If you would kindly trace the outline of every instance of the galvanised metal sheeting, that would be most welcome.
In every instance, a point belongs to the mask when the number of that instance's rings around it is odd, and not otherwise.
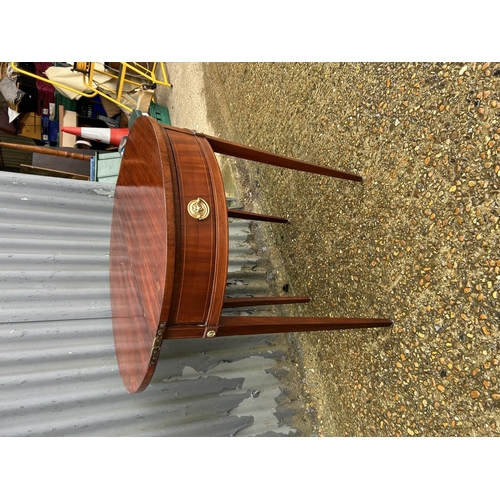
[[[207,340],[165,341],[157,370],[150,386],[142,394],[130,395],[123,387],[115,360],[110,313],[108,268],[109,238],[113,200],[113,187],[91,182],[0,172],[0,434],[4,436],[180,436],[291,435],[297,432],[281,418],[290,412],[281,389],[280,369],[286,369],[285,353],[279,336],[249,336]],[[264,271],[259,266],[259,260],[245,241],[250,229],[246,221],[234,221],[230,225],[230,259],[228,287],[232,295],[268,294]]]

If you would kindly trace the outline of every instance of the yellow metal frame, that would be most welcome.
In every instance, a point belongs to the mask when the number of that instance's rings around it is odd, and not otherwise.
[[[21,69],[21,68],[17,67],[14,62],[10,62],[10,66],[15,72],[20,73],[51,84],[56,87],[62,88],[69,91],[80,95],[86,97],[94,97],[99,93],[94,88],[94,92],[91,94],[82,92],[76,89],[72,88],[60,83],[58,83],[48,79]]]
[[[136,103],[131,97],[123,93],[124,83],[135,85],[139,90],[143,85],[129,78],[132,75],[127,75],[127,70],[131,71],[133,76],[141,77],[152,84],[166,86],[170,87],[164,62],[159,62],[152,63],[151,69],[146,68],[136,63],[120,62],[120,69],[118,75],[110,70],[107,71],[96,68],[94,62],[80,62],[74,63],[73,71],[81,72],[84,86],[90,90],[90,93],[86,93],[79,90],[26,71],[17,67],[15,63],[11,62],[11,68],[15,71],[51,84],[55,87],[59,87],[82,96],[90,98],[98,95],[114,103],[120,107],[130,112],[133,110]],[[101,74],[113,79],[117,80],[115,89],[106,86],[95,81],[95,74]],[[161,74],[160,78],[156,77],[157,69]],[[128,101],[126,105],[122,100]],[[132,107],[127,104],[131,103]]]

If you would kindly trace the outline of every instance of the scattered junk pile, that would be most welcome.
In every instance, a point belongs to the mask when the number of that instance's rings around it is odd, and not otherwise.
[[[40,62],[16,63],[1,62],[0,67],[0,169],[42,175],[48,175],[111,183],[116,182],[121,157],[129,128],[140,114],[148,114],[161,123],[170,124],[168,109],[154,102],[154,91],[158,85],[171,86],[164,63],[113,62],[109,63],[86,62],[66,63]]]

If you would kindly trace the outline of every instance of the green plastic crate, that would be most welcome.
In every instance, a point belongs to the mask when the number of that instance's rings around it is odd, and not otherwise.
[[[168,108],[152,102],[149,107],[148,114],[159,122],[166,125],[171,125],[171,123]]]
[[[60,122],[59,111],[59,105],[63,105],[65,110],[74,111],[76,112],[77,108],[77,104],[76,100],[70,99],[61,94],[56,88],[54,93],[55,97],[56,113],[55,119]]]
[[[154,103],[151,103],[148,109],[148,115],[159,122],[166,125],[171,125],[168,108]],[[129,118],[128,125],[129,130],[137,118],[143,114],[138,110],[133,110]]]

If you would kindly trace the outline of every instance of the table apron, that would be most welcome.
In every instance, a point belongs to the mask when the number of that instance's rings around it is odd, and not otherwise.
[[[173,299],[170,310],[168,325],[201,325],[211,326],[217,323],[221,313],[227,274],[228,244],[228,233],[227,212],[223,182],[216,158],[206,139],[169,130],[168,135],[174,157],[173,175],[177,180],[176,214],[178,219],[176,223],[176,265],[174,283]],[[200,199],[210,208],[207,216],[201,220],[190,214],[188,205]]]

